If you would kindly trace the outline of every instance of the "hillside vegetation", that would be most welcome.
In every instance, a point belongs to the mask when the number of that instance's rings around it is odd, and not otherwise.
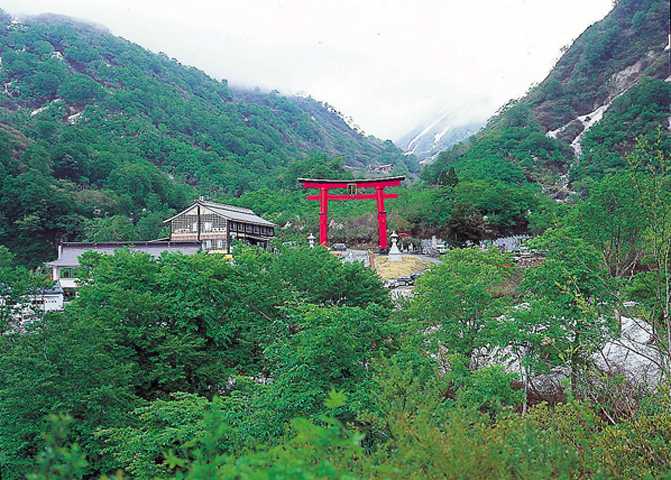
[[[14,250],[23,261],[35,264],[51,256],[55,242],[66,239],[109,240],[151,239],[162,235],[160,220],[202,193],[216,200],[247,206],[285,227],[281,234],[302,239],[316,228],[316,206],[306,201],[295,180],[299,176],[348,177],[369,165],[393,163],[397,174],[416,170],[417,162],[392,145],[353,131],[334,109],[311,99],[237,90],[161,54],[153,54],[98,28],[58,17],[42,16],[16,23],[6,16],[0,38],[4,95],[0,95],[0,167],[4,177],[0,207],[0,242]],[[661,128],[663,148],[669,148],[668,106],[671,101],[671,84],[664,81],[668,63],[667,38],[669,6],[664,0],[623,0],[601,21],[590,27],[568,48],[548,77],[521,99],[509,102],[476,136],[443,152],[422,173],[423,182],[403,188],[400,199],[389,202],[391,227],[422,238],[436,233],[458,244],[509,234],[542,231],[558,208],[552,199],[564,201],[585,193],[594,180],[621,169],[638,136],[653,141]],[[333,239],[366,245],[374,236],[374,221],[369,204],[342,202],[333,208]]]
[[[54,16],[39,16],[16,22],[4,13],[0,17],[0,81],[3,85],[0,101],[0,242],[13,248],[24,260],[34,262],[52,255],[55,241],[86,237],[86,220],[119,216],[132,226],[136,237],[148,239],[160,235],[160,219],[199,195],[237,195],[263,187],[282,188],[296,184],[291,164],[311,158],[318,164],[325,156],[341,158],[342,166],[365,170],[370,165],[393,163],[400,173],[416,168],[415,158],[404,156],[394,145],[352,130],[334,108],[311,99],[233,90],[225,80],[218,81],[163,54],[155,54],[93,26]]]
[[[436,162],[423,170],[422,176],[428,184],[441,185],[450,172],[460,179],[460,189],[465,182],[479,189],[474,201],[462,202],[470,208],[470,224],[480,225],[473,234],[481,238],[493,229],[499,231],[513,227],[523,230],[541,227],[535,221],[546,214],[551,205],[528,192],[539,191],[563,202],[576,193],[583,194],[592,181],[621,170],[625,164],[624,159],[640,136],[654,142],[660,131],[663,150],[671,148],[668,126],[671,85],[668,81],[669,65],[668,35],[670,11],[666,0],[620,0],[605,18],[591,26],[570,45],[544,81],[530,89],[524,97],[508,102],[483,130],[463,143],[441,153]],[[503,207],[508,214],[505,222],[501,221],[500,206],[505,206],[511,195],[519,197],[517,211]],[[452,195],[457,198],[462,194],[456,190]],[[494,199],[491,191],[501,192]]]

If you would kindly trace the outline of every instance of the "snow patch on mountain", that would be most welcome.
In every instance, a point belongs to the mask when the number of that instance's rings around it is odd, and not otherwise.
[[[596,123],[601,120],[605,111],[610,107],[612,100],[600,106],[594,111],[582,116],[578,116],[578,120],[583,124],[584,128],[572,142],[571,146],[577,158],[580,156],[582,151],[581,142],[583,135]]]
[[[449,148],[453,145],[460,142],[478,131],[484,124],[484,120],[470,121],[460,121],[458,116],[455,112],[449,111],[439,115],[426,124],[418,127],[401,138],[395,143],[408,155],[415,155],[422,165],[430,163],[440,152]]]
[[[41,107],[34,110],[30,112],[30,115],[31,117],[35,116],[44,111],[48,108],[48,104],[46,105]]]
[[[448,114],[447,113],[436,119],[422,130],[414,137],[408,143],[404,148],[407,152],[405,153],[414,154],[419,144],[419,141],[433,131],[437,125],[444,121]]]
[[[546,136],[552,138],[557,138],[568,126],[577,121],[581,123],[583,128],[571,142],[570,146],[572,147],[576,157],[580,157],[582,152],[581,141],[586,132],[599,121],[615,99],[629,90],[634,85],[638,82],[643,62],[639,61],[613,74],[610,78],[609,85],[609,95],[606,102],[596,107],[592,112],[579,116],[557,129],[546,132]]]
[[[74,113],[66,118],[67,123],[72,124],[76,124],[79,120],[82,115],[83,112],[81,111]]]
[[[614,98],[599,106],[593,111],[587,114],[579,116],[575,119],[559,128],[546,133],[546,137],[555,138],[565,130],[569,125],[577,120],[583,125],[583,129],[572,141],[570,145],[573,150],[576,157],[580,157],[582,152],[581,141],[585,133],[602,118],[604,113],[610,106]]]

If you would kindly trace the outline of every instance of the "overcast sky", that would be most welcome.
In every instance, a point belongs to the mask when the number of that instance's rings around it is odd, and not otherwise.
[[[613,0],[418,0],[414,1],[370,0],[188,0],[1,0],[0,6],[12,14],[59,13],[99,23],[117,34],[156,52],[162,51],[217,78],[227,78],[232,86],[256,86],[289,94],[309,94],[334,106],[366,131],[384,138],[395,138],[449,110],[462,121],[486,118],[509,99],[523,94],[531,84],[542,80],[559,56],[561,48],[609,11]]]

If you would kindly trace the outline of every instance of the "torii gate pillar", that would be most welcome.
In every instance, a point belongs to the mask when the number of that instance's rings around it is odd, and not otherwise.
[[[328,242],[328,189],[322,186],[320,189],[320,228],[319,241],[320,245],[326,246]]]
[[[320,190],[318,195],[309,195],[307,200],[320,201],[320,232],[319,241],[321,245],[328,246],[328,201],[333,200],[375,200],[377,208],[378,228],[378,246],[381,251],[386,251],[388,247],[387,232],[387,223],[385,205],[385,199],[397,198],[398,194],[385,192],[384,188],[399,186],[404,178],[403,176],[374,179],[339,180],[299,178],[299,181],[303,183],[304,188]],[[348,194],[329,194],[329,189],[347,189]],[[359,193],[359,189],[374,189],[374,193]]]
[[[384,191],[384,187],[376,187],[376,198],[378,222],[378,240],[379,250],[386,251],[388,247],[387,234],[387,227],[386,212],[384,202],[385,196]]]

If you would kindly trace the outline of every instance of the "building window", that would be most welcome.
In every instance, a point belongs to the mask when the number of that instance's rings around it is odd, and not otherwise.
[[[76,277],[76,268],[74,267],[61,267],[60,272],[60,278],[67,279],[77,278]]]
[[[219,239],[218,241],[217,239],[217,247],[218,249],[222,249],[226,247],[225,246],[224,240]]]
[[[202,244],[203,245],[203,249],[208,250],[212,248],[212,240],[204,240]]]
[[[204,222],[204,231],[206,232],[210,232],[212,229],[212,222]]]
[[[198,223],[196,222],[195,221],[192,225],[192,232],[194,232],[194,233],[198,231]]]

